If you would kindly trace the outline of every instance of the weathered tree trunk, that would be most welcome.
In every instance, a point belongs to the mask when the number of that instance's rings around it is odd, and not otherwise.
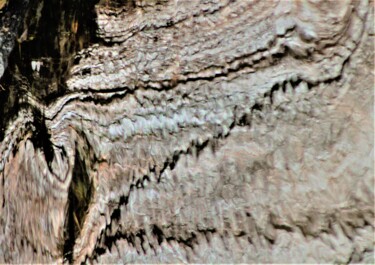
[[[127,263],[325,263],[374,262],[374,108],[374,28],[373,1],[362,0],[352,1],[149,0],[85,1],[25,1],[17,0],[0,7],[0,193],[0,263],[60,262]]]

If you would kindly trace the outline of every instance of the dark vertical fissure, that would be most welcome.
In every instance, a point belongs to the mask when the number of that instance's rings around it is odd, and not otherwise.
[[[54,158],[54,152],[51,140],[51,136],[45,123],[44,113],[42,113],[38,110],[34,108],[33,111],[33,115],[34,119],[33,126],[34,127],[33,132],[31,139],[35,148],[41,149],[43,151],[44,155],[46,161],[50,171],[52,171],[51,164]]]
[[[76,152],[75,162],[73,170],[72,179],[69,189],[68,200],[67,215],[65,223],[64,236],[64,241],[63,252],[64,262],[68,262],[70,265],[73,261],[73,253],[75,241],[79,235],[81,231],[85,218],[93,193],[93,184],[89,176],[84,160],[81,159],[79,154],[80,153]]]

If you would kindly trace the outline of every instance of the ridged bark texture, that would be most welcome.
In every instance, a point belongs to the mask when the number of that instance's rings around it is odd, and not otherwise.
[[[2,114],[0,146],[0,263],[58,262],[81,263],[325,263],[374,262],[374,2],[365,0],[342,1],[308,0],[301,1],[225,0],[135,0],[131,1],[102,1],[95,5],[97,36],[79,52],[71,51],[72,63],[65,63],[67,71],[64,87],[44,101],[42,92],[26,85]],[[3,62],[10,52],[0,47],[0,72],[8,66]],[[18,87],[2,85],[5,96]],[[80,25],[71,22],[71,34],[78,32]]]

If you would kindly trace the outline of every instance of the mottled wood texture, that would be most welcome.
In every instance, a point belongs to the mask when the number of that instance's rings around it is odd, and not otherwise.
[[[335,1],[165,0],[101,2],[96,6],[99,42],[78,53],[67,83],[67,91],[47,105],[27,93],[19,99],[28,104],[7,124],[0,148],[0,262],[44,262],[59,261],[105,263],[234,263],[289,263],[374,262],[374,136],[373,132],[374,46],[373,1]]]

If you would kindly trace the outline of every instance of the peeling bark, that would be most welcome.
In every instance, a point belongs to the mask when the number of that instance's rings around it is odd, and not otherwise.
[[[211,0],[175,1],[169,0],[123,1],[76,1],[74,7],[57,1],[24,1],[25,17],[8,6],[1,10],[0,43],[10,43],[0,47],[0,75],[4,91],[0,91],[0,263],[58,262],[75,263],[340,263],[374,262],[374,171],[373,142],[374,28],[373,1],[255,1]],[[31,40],[30,33],[17,47],[15,39],[27,28],[36,35]],[[49,36],[40,36],[47,20],[54,29]],[[44,42],[47,48],[33,51]],[[3,27],[13,25],[7,32]]]

